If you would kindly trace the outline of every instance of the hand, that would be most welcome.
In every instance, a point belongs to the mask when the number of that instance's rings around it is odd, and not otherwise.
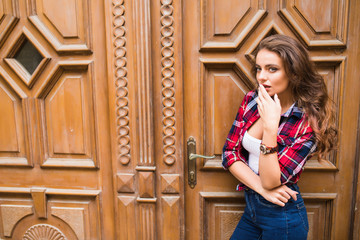
[[[297,200],[297,196],[295,195],[299,194],[298,192],[294,191],[285,185],[281,185],[283,186],[280,186],[271,190],[262,189],[264,190],[259,194],[261,195],[268,201],[273,203],[282,207],[284,207],[290,198],[292,198],[296,201]]]
[[[280,101],[276,93],[273,100],[267,92],[263,85],[260,84],[258,95],[259,96],[256,101],[258,105],[258,110],[261,118],[263,119],[264,129],[275,129],[277,130],[281,115],[281,106]]]

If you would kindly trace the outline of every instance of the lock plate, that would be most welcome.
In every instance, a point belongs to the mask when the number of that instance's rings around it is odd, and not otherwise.
[[[196,158],[191,158],[190,155],[196,153],[196,142],[194,138],[190,136],[187,142],[187,151],[188,169],[188,183],[190,187],[191,188],[193,189],[197,183],[196,168]]]

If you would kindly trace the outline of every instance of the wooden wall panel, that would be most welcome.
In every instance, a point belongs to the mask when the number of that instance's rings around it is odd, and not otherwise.
[[[13,79],[5,72],[3,68],[0,68],[0,86],[1,108],[0,127],[1,125],[0,150],[0,165],[24,166],[28,166],[32,164],[32,156],[30,150],[31,142],[29,142],[29,130],[26,125],[29,120],[27,95],[15,85]]]
[[[201,236],[205,239],[229,239],[233,232],[245,209],[245,201],[243,193],[235,193],[231,192],[227,193],[223,192],[201,192],[201,213],[202,231]],[[307,209],[310,229],[308,239],[330,239],[330,234],[332,227],[334,216],[334,207],[336,199],[336,194],[307,193],[303,195]]]
[[[112,170],[110,158],[109,116],[107,88],[107,75],[103,65],[106,60],[104,23],[105,19],[103,2],[84,0],[67,1],[19,0],[5,0],[0,3],[0,46],[0,97],[5,107],[0,107],[1,125],[8,124],[8,129],[1,129],[1,136],[6,133],[8,140],[4,143],[0,139],[0,176],[0,204],[3,208],[0,224],[0,239],[18,239],[43,231],[52,231],[70,239],[113,239],[115,234],[114,223],[114,207]],[[31,206],[32,213],[11,222],[11,211],[18,211],[20,206]],[[98,25],[93,25],[94,20]],[[19,216],[24,213],[14,215]]]
[[[22,120],[23,120],[21,99],[4,85],[2,82],[0,86],[0,91],[1,111],[3,114],[0,120],[1,131],[2,133],[0,140],[0,152],[20,152],[20,145],[23,141],[22,140],[24,134]]]
[[[157,234],[156,230],[157,224],[156,217],[156,213],[155,204],[151,203],[143,202],[139,202],[138,200],[139,206],[138,211],[139,227],[138,225],[139,237],[141,239],[156,239]]]
[[[109,95],[111,114],[112,139],[114,178],[116,182],[117,202],[117,239],[137,238],[142,239],[168,239],[173,229],[163,230],[166,225],[171,223],[171,228],[177,227],[176,234],[171,236],[172,239],[180,239],[184,236],[182,212],[183,200],[180,196],[183,191],[181,182],[183,178],[181,158],[182,154],[181,143],[182,139],[181,122],[182,111],[181,92],[181,1],[139,1],[120,0],[122,1],[109,1],[106,5],[107,12],[113,17],[108,19],[108,32],[112,37],[108,41],[108,51],[114,53],[108,56],[109,72],[113,75],[109,80]],[[123,216],[126,220],[126,226],[122,225],[124,221]],[[173,218],[179,219],[173,223]]]
[[[200,195],[200,201],[201,219],[200,234],[199,239],[228,239],[231,237],[232,233],[241,217],[245,208],[245,199],[243,193],[225,192],[201,192]]]
[[[358,86],[356,65],[358,48],[358,24],[353,21],[357,15],[350,5],[357,6],[355,2],[345,0],[333,1],[284,1],[280,0],[258,1],[247,1],[229,1],[203,0],[198,2],[184,1],[183,35],[184,77],[184,139],[194,138],[197,143],[197,153],[205,155],[219,155],[215,160],[197,160],[197,170],[197,184],[194,189],[185,184],[186,214],[186,233],[189,238],[206,239],[210,236],[218,240],[225,231],[220,228],[211,233],[196,226],[203,226],[204,216],[194,213],[193,209],[199,209],[196,199],[209,193],[217,194],[221,191],[229,192],[235,189],[237,181],[222,170],[219,144],[225,130],[224,125],[231,124],[233,120],[223,112],[220,106],[231,109],[231,105],[238,105],[242,98],[240,95],[254,87],[255,79],[250,72],[254,59],[253,53],[260,41],[270,35],[279,33],[297,38],[309,51],[316,68],[325,79],[329,93],[336,106],[336,122],[339,129],[339,148],[331,152],[326,158],[326,163],[320,164],[315,157],[307,162],[299,185],[304,196],[311,195],[305,200],[311,222],[309,239],[348,239],[350,230],[352,210],[349,204],[352,202],[352,183],[354,174],[355,151],[356,147],[354,130],[356,126],[354,121],[357,117],[359,94],[355,93],[353,87]],[[225,197],[215,204],[226,204],[232,197]],[[223,14],[226,5],[229,12]],[[234,94],[239,95],[240,100],[235,99]],[[320,194],[329,194],[328,198]],[[352,26],[352,33],[347,29]],[[355,96],[356,104],[351,96]],[[220,222],[212,225],[219,226]],[[345,227],[338,228],[339,224]],[[229,238],[229,234],[223,237]]]
[[[114,187],[116,205],[115,210],[116,239],[135,239],[139,237],[140,230],[137,223],[139,219],[137,215],[138,207],[136,199],[139,186],[137,179],[138,177],[136,170],[139,155],[137,142],[138,134],[137,136],[136,109],[136,102],[135,89],[137,89],[134,66],[136,57],[135,51],[135,45],[133,35],[134,17],[133,1],[119,1],[114,0],[110,1],[105,1],[105,15],[109,16],[106,20],[106,29],[107,35],[112,37],[107,38],[107,48],[108,74],[110,119],[111,135],[112,158]]]
[[[119,197],[118,198],[118,204],[117,209],[118,213],[117,222],[117,226],[119,230],[118,232],[117,239],[136,239],[138,232],[136,228],[133,224],[137,223],[136,222],[135,203],[136,203],[135,198],[136,197],[128,196],[121,196]]]
[[[43,166],[62,167],[84,167],[89,168],[97,166],[97,146],[94,111],[93,94],[93,86],[94,82],[91,62],[60,62],[39,90],[36,96],[38,100],[39,112],[39,120],[42,124],[41,128],[41,135],[43,144],[42,151]]]
[[[135,99],[136,103],[136,116],[138,120],[136,126],[138,130],[137,141],[139,156],[137,160],[139,166],[153,166],[154,162],[153,147],[154,149],[153,130],[153,120],[151,116],[153,111],[152,98],[153,81],[152,74],[152,66],[151,61],[152,57],[151,46],[151,36],[150,5],[150,0],[136,0],[133,2],[134,20],[134,29],[136,52],[134,52],[136,57],[135,62],[136,70],[135,74],[137,98]]]
[[[154,34],[152,39],[154,43],[160,43],[154,49],[153,59],[155,60],[153,75],[155,80],[154,85],[154,100],[155,106],[154,110],[155,146],[155,157],[160,160],[157,164],[157,181],[156,190],[159,201],[157,210],[158,230],[157,239],[184,239],[184,215],[183,211],[184,203],[184,191],[183,186],[184,176],[183,172],[184,158],[185,154],[183,150],[184,145],[183,134],[183,114],[182,61],[183,57],[182,46],[182,26],[183,22],[182,13],[182,8],[184,1],[176,0],[162,0],[157,2],[152,2],[152,17]]]
[[[17,1],[11,0],[5,0],[0,2],[0,14],[1,18],[0,23],[0,47],[1,47],[10,33],[11,31],[19,20],[19,16],[18,5]]]
[[[0,188],[0,198],[1,224],[0,228],[3,235],[12,239],[35,239],[50,237],[52,235],[46,235],[53,231],[66,238],[83,240],[88,239],[99,239],[100,230],[99,227],[99,191],[94,191],[78,190],[77,192],[64,189],[9,188]],[[40,214],[40,212],[48,212],[48,214]],[[9,198],[9,193],[14,194]]]
[[[314,4],[314,2],[309,0],[303,1],[294,1],[296,0],[287,1],[281,0],[279,4],[279,14],[300,37],[305,41],[308,46],[313,47],[327,46],[340,47],[346,45],[347,35],[347,31],[349,4],[349,0],[339,0],[333,1],[325,0]]]
[[[78,52],[89,53],[92,48],[91,31],[92,27],[90,1],[88,0],[78,0],[72,1],[68,0],[59,2],[54,0],[45,1],[43,0],[27,0],[29,19],[33,24],[49,42],[59,53],[63,53]],[[63,13],[66,13],[65,17]]]
[[[241,1],[237,0],[227,1],[226,2],[218,0],[201,0],[200,7],[200,11],[201,17],[200,21],[201,30],[200,34],[201,48],[203,50],[208,50],[225,49],[228,51],[233,51],[238,48],[242,44],[249,32],[253,30],[266,15],[266,3],[263,1]]]
[[[335,193],[304,193],[302,194],[306,207],[308,216],[309,226],[309,231],[308,238],[309,240],[314,239],[331,239],[331,236],[334,235],[334,217],[335,211],[334,206],[336,206],[336,202],[337,194]]]
[[[14,203],[12,204],[2,204],[0,205],[2,221],[2,231],[3,235],[7,237],[11,237],[12,235],[12,231],[15,225],[23,218],[34,213],[31,205],[18,205]]]
[[[165,220],[162,226],[161,227],[162,231],[161,234],[162,239],[168,239],[170,240],[175,239],[179,239],[179,236],[181,236],[181,228],[179,227],[181,223],[181,219],[177,216],[180,216],[180,198],[179,196],[171,197],[165,196],[161,198],[161,204],[162,208],[161,211]]]
[[[223,59],[214,60],[206,59],[202,59],[202,65],[200,88],[200,103],[203,107],[200,113],[201,123],[201,135],[198,142],[204,148],[196,150],[209,156],[216,155],[216,159],[204,160],[204,169],[216,169],[223,171],[221,163],[222,147],[228,134],[223,129],[230,129],[245,93],[254,88],[254,82],[250,80],[250,76],[243,66],[238,63],[236,59],[231,60]],[[223,108],[230,102],[232,103],[229,107]],[[227,95],[222,94],[227,89]]]

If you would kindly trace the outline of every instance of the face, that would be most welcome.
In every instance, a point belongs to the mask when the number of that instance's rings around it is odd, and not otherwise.
[[[278,95],[280,99],[283,97],[289,97],[290,92],[289,85],[289,80],[285,71],[282,59],[280,57],[277,53],[270,51],[266,49],[263,49],[258,52],[256,59],[256,78],[259,84],[263,85],[270,96]]]

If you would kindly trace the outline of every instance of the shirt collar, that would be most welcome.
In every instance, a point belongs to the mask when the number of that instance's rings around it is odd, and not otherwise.
[[[293,115],[300,119],[302,117],[304,113],[302,109],[298,107],[296,102],[294,103],[293,103],[291,107],[283,114],[280,116],[285,117],[286,117],[286,118]]]

